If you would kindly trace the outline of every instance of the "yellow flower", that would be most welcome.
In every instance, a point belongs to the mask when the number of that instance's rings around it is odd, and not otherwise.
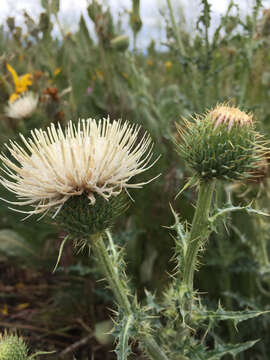
[[[9,72],[11,73],[15,87],[15,91],[12,95],[11,93],[10,100],[11,102],[15,101],[18,97],[18,95],[28,90],[28,86],[31,86],[32,84],[32,75],[29,73],[23,75],[19,77],[16,72],[14,68],[9,64],[7,62],[7,65],[6,65]]]
[[[3,316],[7,316],[8,314],[8,308],[7,304],[4,304],[2,308],[1,309],[1,313]]]
[[[168,69],[166,70],[170,70],[172,66],[172,62],[171,61],[167,61],[165,64],[165,67]]]
[[[61,67],[57,67],[54,72],[53,75],[55,77],[59,74],[60,74],[62,70]]]
[[[10,103],[12,103],[19,98],[19,95],[16,93],[12,93],[14,94],[11,94],[9,99]]]
[[[148,60],[147,58],[146,63],[148,66],[152,66],[153,65],[153,61],[149,59]]]
[[[128,74],[126,72],[122,72],[122,76],[127,79],[128,79]]]
[[[98,79],[103,80],[103,76],[104,78],[103,73],[101,70],[96,70],[96,74],[98,78]]]
[[[20,304],[19,304],[16,306],[16,310],[23,310],[29,307],[30,304],[28,303],[22,303]]]

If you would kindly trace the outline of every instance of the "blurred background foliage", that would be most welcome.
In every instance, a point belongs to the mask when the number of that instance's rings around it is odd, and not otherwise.
[[[141,299],[145,296],[144,289],[155,291],[159,297],[167,287],[174,264],[171,260],[174,241],[166,227],[174,223],[169,202],[180,215],[182,220],[192,221],[196,191],[191,188],[175,200],[175,196],[191,174],[176,153],[172,140],[176,136],[175,123],[212,107],[218,102],[225,102],[255,113],[258,129],[270,138],[270,9],[263,8],[260,0],[254,1],[253,11],[244,18],[240,16],[237,2],[231,1],[213,34],[209,35],[211,20],[211,8],[207,0],[201,0],[201,14],[192,33],[187,31],[181,17],[167,0],[168,10],[163,14],[167,35],[164,51],[159,50],[151,37],[146,51],[137,48],[136,39],[143,25],[140,13],[140,0],[130,0],[128,16],[133,37],[129,38],[119,19],[113,18],[110,8],[94,0],[88,2],[88,15],[94,25],[95,33],[91,33],[82,15],[76,32],[66,32],[58,20],[59,0],[42,0],[43,11],[37,21],[24,12],[26,31],[17,25],[16,18],[9,17],[0,29],[0,150],[5,151],[4,144],[10,139],[19,140],[19,132],[27,136],[33,127],[44,128],[52,122],[64,125],[71,119],[75,121],[79,118],[121,118],[141,125],[143,129],[149,131],[155,142],[154,156],[162,155],[156,165],[144,176],[162,174],[157,180],[138,191],[130,192],[135,202],[116,224],[113,232],[115,241],[125,248],[128,274],[132,285]],[[115,359],[111,337],[103,334],[111,327],[109,308],[113,307],[111,294],[98,279],[95,264],[82,254],[76,254],[70,245],[66,244],[59,269],[52,274],[61,242],[65,235],[64,229],[58,229],[48,222],[37,221],[34,217],[22,221],[23,215],[9,210],[5,203],[0,202],[0,328],[16,328],[27,340],[31,347],[58,351],[56,358],[71,359]],[[215,308],[219,300],[228,310],[253,309],[268,310],[270,296],[269,219],[234,212],[211,238],[201,260],[203,265],[196,277],[196,288],[207,295],[208,306]],[[269,315],[242,324],[236,331],[233,325],[224,323],[215,336],[234,342],[262,339],[252,348],[236,359],[269,359],[270,341],[268,334],[270,330]],[[243,184],[223,184],[220,194],[225,202],[232,198],[235,204],[247,204],[256,197],[255,206],[270,212],[268,166],[267,162],[258,173],[257,181]],[[20,75],[31,74],[32,85],[27,88],[40,96],[38,107],[32,116],[23,120],[7,118],[5,108],[15,88],[7,63]],[[1,185],[0,198],[13,199]],[[53,27],[58,27],[62,35],[58,38],[52,35]],[[134,358],[142,358],[134,343]]]

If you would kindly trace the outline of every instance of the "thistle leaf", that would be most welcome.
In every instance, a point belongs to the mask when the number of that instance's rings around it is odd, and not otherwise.
[[[267,311],[246,310],[240,311],[227,311],[222,308],[220,304],[218,308],[216,311],[201,311],[197,313],[196,313],[195,317],[197,317],[197,319],[207,320],[214,323],[214,322],[219,321],[231,320],[233,321],[235,326],[239,323],[246,320],[259,316],[266,313]]]
[[[204,359],[207,360],[217,360],[221,359],[224,355],[228,354],[232,355],[233,358],[240,353],[248,349],[256,344],[259,340],[255,340],[253,341],[248,341],[243,343],[233,344],[218,344],[216,348],[214,350],[208,351],[205,355]]]
[[[230,204],[230,205],[222,209],[217,209],[215,214],[210,217],[209,216],[209,220],[212,224],[219,216],[224,216],[228,213],[230,212],[241,211],[245,211],[249,213],[253,213],[258,215],[269,216],[270,216],[270,214],[267,213],[261,210],[258,210],[251,207],[251,203],[246,206],[234,206]]]

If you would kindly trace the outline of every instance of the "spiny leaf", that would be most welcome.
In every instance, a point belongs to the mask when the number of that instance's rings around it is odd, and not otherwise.
[[[222,308],[220,304],[218,308],[216,311],[206,311],[208,310],[197,312],[195,316],[197,319],[201,319],[208,320],[213,322],[217,321],[232,320],[234,323],[236,325],[241,322],[261,315],[266,313],[266,311],[247,310],[239,311],[227,311]]]
[[[246,206],[236,206],[230,205],[222,209],[217,209],[216,213],[209,218],[209,220],[212,224],[216,219],[217,217],[222,216],[230,212],[239,211],[246,211],[249,213],[253,213],[258,215],[269,216],[270,216],[270,214],[266,213],[261,210],[258,210],[251,207],[251,203]]]
[[[242,343],[234,344],[218,344],[217,346],[214,350],[208,351],[206,353],[204,359],[207,360],[217,360],[221,359],[224,355],[228,354],[232,355],[233,358],[240,353],[248,349],[260,340],[253,340],[255,341],[250,341]]]

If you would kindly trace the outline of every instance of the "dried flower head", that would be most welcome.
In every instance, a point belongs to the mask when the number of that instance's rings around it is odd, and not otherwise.
[[[18,97],[15,101],[9,101],[8,105],[5,110],[7,116],[13,118],[18,119],[25,118],[31,115],[35,110],[37,106],[38,102],[38,96],[34,94],[31,92],[26,92]]]
[[[252,115],[239,110],[238,108],[231,107],[224,105],[218,105],[215,109],[211,110],[203,116],[198,116],[193,119],[195,121],[185,121],[185,127],[178,125],[178,130],[181,138],[180,142],[177,146],[180,154],[194,171],[197,178],[206,180],[214,178],[229,180],[239,180],[254,175],[265,156],[265,150],[261,135],[255,130]]]
[[[97,197],[101,197],[105,201],[120,194],[123,189],[132,188],[139,188],[150,181],[142,183],[128,183],[132,177],[145,171],[156,162],[149,165],[152,155],[152,144],[150,136],[145,133],[142,138],[138,139],[140,127],[116,120],[110,123],[109,118],[97,121],[93,119],[80,120],[76,126],[70,121],[64,132],[59,124],[57,128],[53,123],[46,131],[36,129],[31,132],[32,138],[26,139],[21,135],[25,148],[13,141],[7,146],[14,160],[3,154],[0,157],[3,162],[3,170],[10,179],[1,176],[0,182],[8,189],[17,195],[18,201],[10,203],[17,205],[32,205],[35,209],[28,211],[19,211],[30,214],[46,213],[52,209],[55,216],[65,204],[71,204],[75,198],[82,196],[87,199],[88,205],[95,205]],[[85,207],[85,200],[82,205]]]
[[[18,337],[17,335],[9,334],[5,333],[4,335],[0,335],[0,360],[27,360],[28,358],[27,354],[28,352],[27,346],[25,344],[22,338]]]

